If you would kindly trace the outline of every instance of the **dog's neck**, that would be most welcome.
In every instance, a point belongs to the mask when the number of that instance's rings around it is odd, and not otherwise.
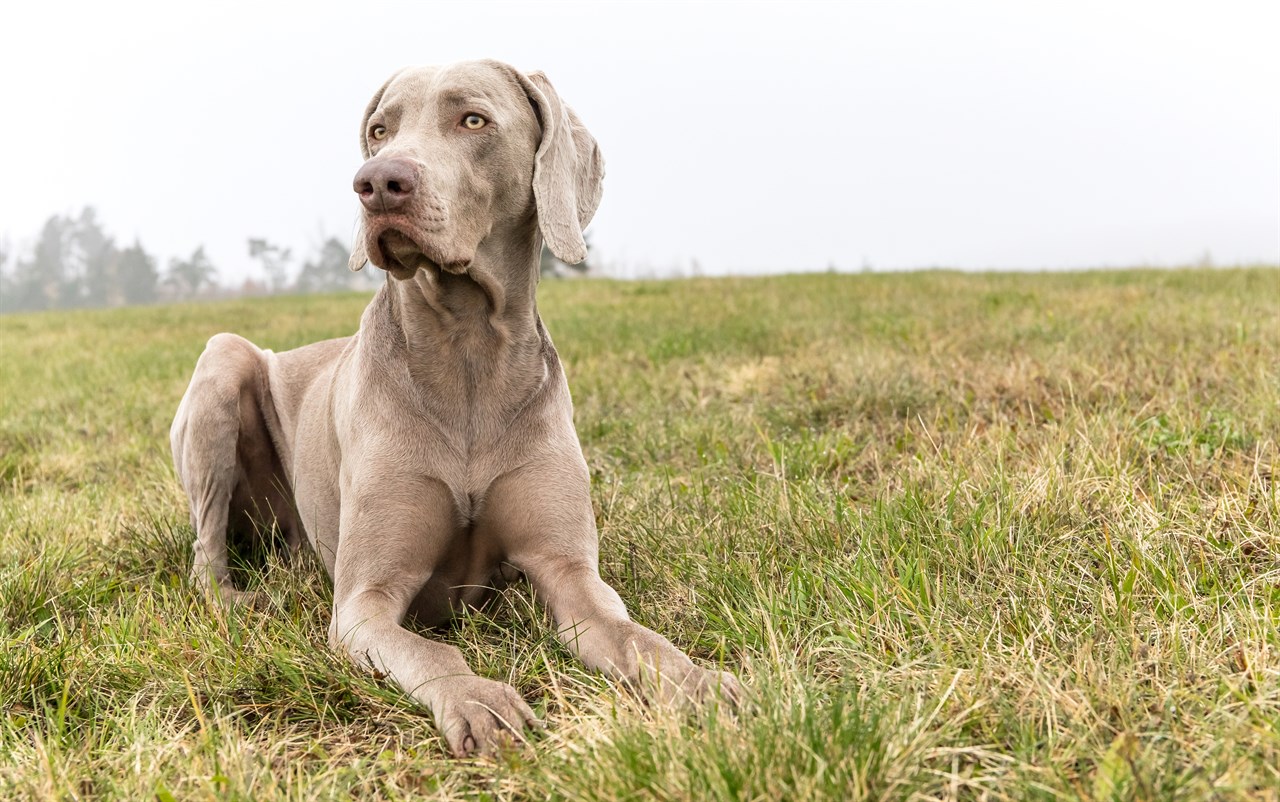
[[[427,266],[408,279],[389,278],[369,310],[378,314],[378,327],[395,335],[393,349],[405,366],[425,406],[442,419],[480,418],[481,429],[496,425],[525,404],[547,379],[546,356],[536,304],[541,239],[535,226],[521,226],[519,230],[485,237],[465,274],[455,274]]]
[[[511,231],[493,232],[481,242],[466,272],[457,274],[432,267],[419,269],[409,281],[394,281],[401,296],[401,309],[406,310],[421,301],[432,311],[431,320],[449,331],[452,336],[496,334],[505,338],[536,334],[536,293],[539,266],[540,238],[535,227],[524,225]]]

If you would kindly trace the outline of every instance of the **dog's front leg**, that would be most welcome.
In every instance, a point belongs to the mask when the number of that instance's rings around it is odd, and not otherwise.
[[[401,623],[411,602],[428,580],[457,528],[448,492],[440,483],[413,484],[412,489],[403,482],[366,485],[377,492],[361,493],[358,481],[350,491],[344,488],[335,574],[334,611],[329,634],[331,646],[346,652],[355,661],[388,676],[432,713],[452,752],[458,756],[494,751],[507,741],[519,741],[524,729],[537,721],[531,710],[512,686],[472,674],[458,648],[426,639],[404,628]]]
[[[738,680],[729,673],[701,668],[663,636],[631,620],[618,594],[601,579],[595,563],[574,559],[559,559],[549,556],[530,562],[525,571],[537,595],[547,607],[556,623],[558,637],[589,667],[635,688],[651,700],[680,706],[723,700],[734,708],[742,698]]]
[[[588,473],[580,455],[570,454],[559,460],[536,464],[502,478],[491,491],[484,525],[500,532],[513,564],[525,573],[535,593],[553,616],[559,638],[589,667],[635,688],[651,700],[682,705],[722,700],[736,707],[743,693],[734,675],[697,666],[666,638],[632,620],[617,592],[601,579],[598,572],[598,538],[588,490]]]

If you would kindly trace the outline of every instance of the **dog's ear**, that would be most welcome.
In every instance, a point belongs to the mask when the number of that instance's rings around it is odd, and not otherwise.
[[[368,144],[368,124],[371,117],[377,109],[386,90],[390,84],[402,70],[392,74],[376,92],[366,106],[360,125],[359,143],[362,156],[367,161],[370,157],[370,152]],[[369,260],[364,242],[363,227],[357,222],[357,229],[349,259],[348,268],[352,271],[360,271]]]
[[[368,103],[362,116],[359,136],[359,140],[362,157],[367,160],[371,157],[368,142],[368,128],[369,120],[376,111],[388,87],[403,70],[401,69],[392,74],[375,93]]]
[[[552,253],[565,264],[575,264],[585,260],[587,254],[583,231],[592,219],[601,199],[604,173],[604,161],[596,142],[574,112],[563,102],[546,76],[539,71],[526,75],[516,72],[542,127],[541,140],[535,158],[533,188],[541,232]]]

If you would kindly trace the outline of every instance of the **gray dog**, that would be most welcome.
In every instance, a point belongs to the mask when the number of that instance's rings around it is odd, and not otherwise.
[[[231,333],[213,336],[199,359],[171,429],[176,471],[189,499],[195,534],[193,577],[220,602],[246,600],[230,581],[227,532],[258,532],[274,522],[292,548],[309,539],[335,583],[329,642],[357,661],[389,676],[432,712],[451,750],[460,757],[518,739],[534,714],[512,686],[474,675],[457,649],[425,638],[401,625],[408,614],[424,627],[443,623],[463,605],[476,605],[522,572],[552,615],[561,639],[584,663],[664,703],[736,702],[741,692],[732,675],[699,667],[663,637],[631,621],[619,595],[601,580],[588,472],[573,425],[571,396],[557,354],[537,312],[535,297],[543,239],[558,258],[574,264],[587,256],[582,234],[602,196],[603,162],[594,139],[541,73],[526,75],[502,63],[487,61],[402,70],[377,91],[365,110],[359,142],[366,160],[353,179],[363,210],[363,230],[352,256],[353,270],[369,261],[391,274],[362,316],[357,334],[276,354]]]

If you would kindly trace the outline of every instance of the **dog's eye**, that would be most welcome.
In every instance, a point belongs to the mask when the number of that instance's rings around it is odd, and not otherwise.
[[[375,125],[371,131],[371,137],[375,140],[384,140],[387,134],[387,130],[385,126],[381,125]]]
[[[463,118],[462,123],[464,127],[470,130],[478,130],[484,127],[487,123],[486,119],[476,114],[469,114]]]

